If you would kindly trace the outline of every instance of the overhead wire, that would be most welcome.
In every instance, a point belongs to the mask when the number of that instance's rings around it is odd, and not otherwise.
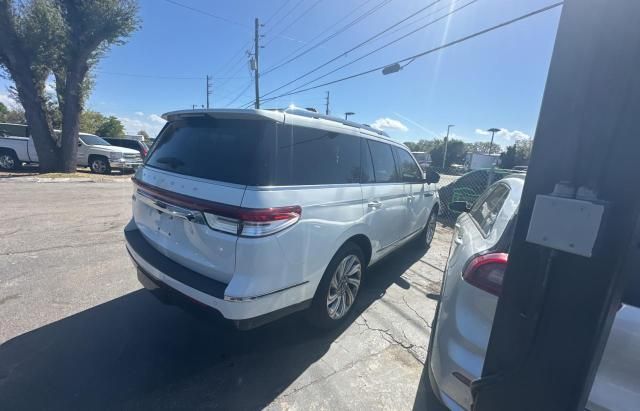
[[[273,100],[290,95],[298,94],[323,87],[366,75],[383,69],[389,66],[406,62],[412,62],[419,58],[472,39],[485,34],[507,26],[563,5],[564,1],[560,1],[509,20],[455,40],[405,58],[357,73],[341,78],[310,87],[305,89],[289,92],[262,100],[264,102]]]

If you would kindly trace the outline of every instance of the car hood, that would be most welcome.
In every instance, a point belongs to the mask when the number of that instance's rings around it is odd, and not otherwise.
[[[139,151],[127,148],[117,146],[97,145],[88,146],[93,149],[97,149],[102,151],[113,152],[119,152],[129,154],[139,154]]]

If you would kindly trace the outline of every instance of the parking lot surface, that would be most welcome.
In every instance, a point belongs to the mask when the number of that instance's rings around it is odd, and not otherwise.
[[[352,315],[341,329],[323,333],[307,325],[302,313],[252,331],[236,331],[228,323],[196,315],[160,303],[140,287],[124,247],[122,229],[130,217],[131,182],[91,183],[74,182],[48,183],[0,182],[0,371],[0,396],[3,409],[264,409],[280,410],[337,409],[441,410],[429,391],[424,365],[431,324],[450,241],[450,229],[439,226],[432,246],[426,254],[409,245],[370,269]]]

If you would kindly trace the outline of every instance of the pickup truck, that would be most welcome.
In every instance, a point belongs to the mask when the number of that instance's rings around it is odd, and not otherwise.
[[[142,164],[142,157],[138,151],[121,147],[113,146],[98,136],[85,133],[79,133],[77,160],[77,166],[88,166],[93,173],[109,174],[112,169],[133,170]],[[38,157],[32,139],[29,135],[27,126],[8,124],[0,124],[0,170],[12,170],[18,168],[24,163],[38,163]]]

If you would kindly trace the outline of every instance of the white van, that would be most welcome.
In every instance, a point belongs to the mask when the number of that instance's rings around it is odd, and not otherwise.
[[[140,281],[164,300],[184,301],[184,297],[217,311],[243,329],[255,327],[292,312],[309,308],[312,321],[321,327],[334,326],[346,317],[356,299],[366,268],[411,239],[427,248],[433,238],[439,206],[436,186],[439,176],[429,171],[426,177],[407,148],[370,127],[298,109],[281,111],[255,110],[192,110],[167,113],[163,116],[168,122],[134,178],[133,218],[125,229],[126,246],[138,270]]]

